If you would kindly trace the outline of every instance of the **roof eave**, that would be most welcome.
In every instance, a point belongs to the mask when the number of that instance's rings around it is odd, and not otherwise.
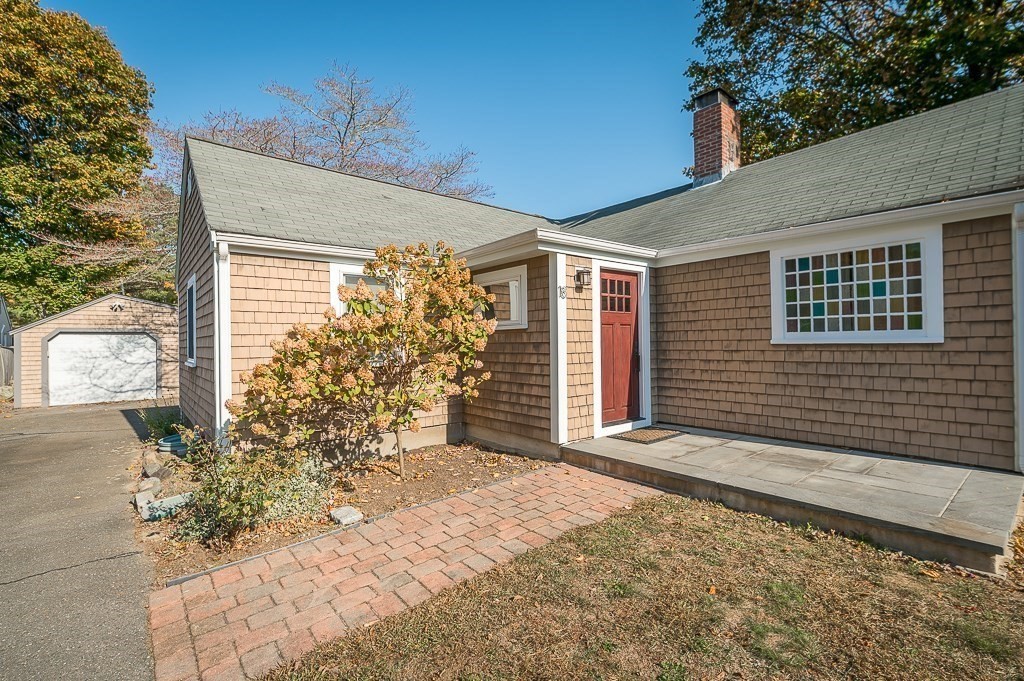
[[[653,266],[660,267],[761,251],[774,242],[835,232],[899,224],[914,220],[954,216],[958,219],[968,219],[1000,214],[1006,209],[1012,210],[1013,205],[1024,200],[1024,188],[926,204],[779,229],[760,233],[658,250]]]
[[[460,256],[465,258],[471,267],[488,266],[532,256],[541,253],[561,253],[583,257],[599,258],[612,256],[616,261],[647,264],[657,256],[657,250],[575,234],[563,231],[540,229],[531,230],[460,252]]]

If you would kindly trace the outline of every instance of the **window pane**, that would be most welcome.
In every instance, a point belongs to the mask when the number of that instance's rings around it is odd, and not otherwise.
[[[495,319],[499,321],[511,321],[512,299],[511,287],[509,282],[502,282],[493,284],[484,287],[487,293],[494,295],[495,299],[493,303],[489,306],[489,310],[484,316],[489,319]]]
[[[383,284],[378,279],[359,274],[346,274],[344,277],[344,283],[346,287],[354,288],[357,286],[360,280],[364,281],[374,295],[385,288]]]
[[[843,251],[787,258],[782,261],[784,271],[782,299],[788,333],[812,333],[922,330],[923,326],[922,266],[920,242],[879,245]]]
[[[187,321],[187,359],[195,359],[196,328],[195,295],[195,290],[194,286],[189,286],[187,290]]]

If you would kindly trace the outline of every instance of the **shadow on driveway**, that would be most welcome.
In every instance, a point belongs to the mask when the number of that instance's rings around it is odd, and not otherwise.
[[[0,679],[104,679],[145,680],[153,678],[145,606],[151,582],[151,565],[135,544],[128,490],[132,480],[127,468],[148,431],[136,410],[154,403],[105,405],[24,410],[0,421],[0,662]]]

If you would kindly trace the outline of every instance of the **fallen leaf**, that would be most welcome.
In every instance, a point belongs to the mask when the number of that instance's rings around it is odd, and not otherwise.
[[[716,587],[713,585],[708,588],[708,593],[711,595],[716,595]]]

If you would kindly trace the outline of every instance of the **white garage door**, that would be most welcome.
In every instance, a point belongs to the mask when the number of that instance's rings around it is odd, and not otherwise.
[[[139,333],[60,333],[48,342],[48,381],[50,405],[61,405],[145,399],[157,397],[157,362],[156,341],[150,336]]]

